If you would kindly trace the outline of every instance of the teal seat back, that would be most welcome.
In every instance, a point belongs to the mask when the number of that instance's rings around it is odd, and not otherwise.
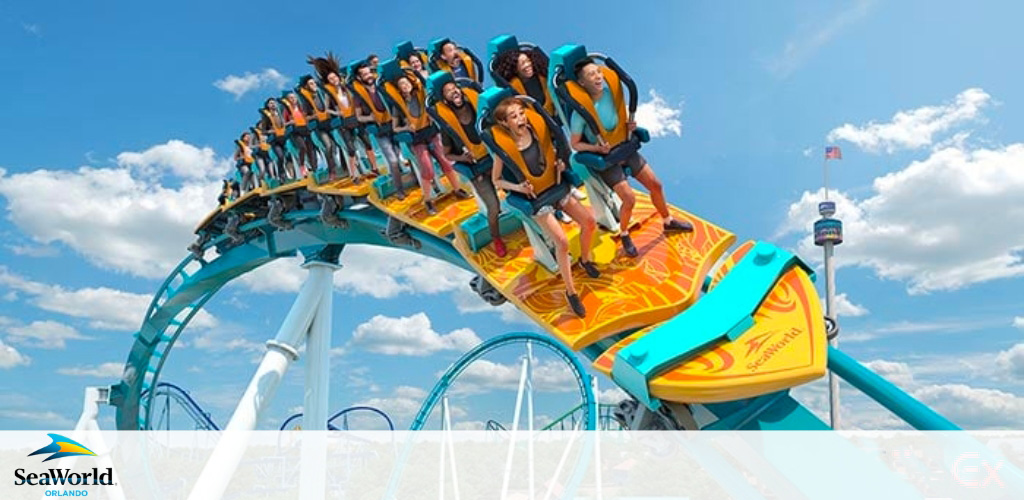
[[[436,70],[438,69],[435,64],[435,60],[440,59],[441,51],[441,47],[452,40],[447,37],[433,39],[428,45],[428,57],[432,70]]]
[[[583,44],[568,44],[560,47],[553,52],[550,58],[548,71],[549,85],[552,90],[551,94],[555,102],[557,110],[562,116],[563,123],[567,123],[572,110],[569,104],[563,101],[555,90],[565,81],[575,79],[573,71],[574,66],[582,60],[588,57],[588,52]]]
[[[477,113],[477,121],[480,126],[480,133],[487,133],[489,128],[495,124],[492,114],[494,110],[502,100],[516,95],[515,91],[509,88],[491,87],[482,93],[479,97]]]
[[[393,82],[405,74],[404,70],[402,69],[398,60],[394,58],[381,62],[378,69],[381,81],[386,81]]]
[[[428,105],[439,102],[443,100],[442,90],[445,84],[450,83],[455,83],[453,75],[446,71],[435,71],[427,78],[426,87]]]
[[[411,41],[404,41],[395,45],[394,50],[394,54],[396,58],[402,61],[406,61],[415,51],[415,47]]]

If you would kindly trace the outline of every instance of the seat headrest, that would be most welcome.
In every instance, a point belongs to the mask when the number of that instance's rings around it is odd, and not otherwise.
[[[482,130],[486,129],[495,124],[492,114],[495,108],[505,99],[516,95],[515,90],[508,88],[490,87],[480,95],[478,101],[477,120]]]
[[[380,63],[379,68],[378,67],[380,78],[381,80],[387,82],[394,82],[400,77],[405,75],[405,71],[401,67],[399,62],[396,58],[392,58]]]
[[[428,98],[428,102],[439,102],[443,100],[442,90],[445,84],[450,82],[455,84],[455,79],[451,73],[446,71],[435,71],[427,78],[426,87]]]
[[[405,41],[399,43],[395,45],[394,49],[394,53],[395,57],[401,61],[406,61],[415,51],[415,47],[411,41]]]
[[[495,37],[488,42],[487,51],[488,62],[489,60],[491,65],[497,55],[510,50],[515,50],[519,48],[519,42],[515,36],[506,34]]]
[[[576,64],[588,57],[588,53],[584,45],[580,44],[568,44],[560,47],[553,52],[550,59],[548,75],[553,80],[556,74],[556,69],[561,67],[565,79],[574,81],[575,77],[573,70]]]
[[[441,47],[445,44],[453,41],[447,37],[443,37],[431,41],[428,46],[429,56],[430,59],[440,58]]]

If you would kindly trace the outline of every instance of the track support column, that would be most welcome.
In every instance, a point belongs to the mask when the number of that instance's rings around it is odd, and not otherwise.
[[[312,260],[305,265],[309,273],[290,310],[273,340],[267,341],[267,351],[239,402],[232,417],[192,490],[189,498],[193,500],[222,497],[247,447],[250,431],[255,429],[263,412],[271,403],[281,379],[292,361],[296,359],[325,297],[325,290],[331,290],[334,272],[339,266]],[[340,251],[340,247],[334,254],[335,260]],[[329,318],[325,327],[330,328]],[[326,416],[322,422],[326,426]]]

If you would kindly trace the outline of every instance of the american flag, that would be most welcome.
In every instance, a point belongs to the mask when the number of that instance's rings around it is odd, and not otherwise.
[[[841,152],[839,147],[833,146],[829,146],[825,148],[825,159],[841,159]]]

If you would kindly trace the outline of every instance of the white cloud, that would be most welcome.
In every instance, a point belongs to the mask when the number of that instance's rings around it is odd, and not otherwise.
[[[868,309],[860,305],[852,303],[848,298],[846,293],[841,293],[835,296],[835,304],[836,312],[839,317],[858,317],[866,315],[870,312]],[[825,297],[820,297],[823,306],[825,303]]]
[[[1024,316],[1016,316],[1013,321],[1013,325],[1014,327],[1024,329]]]
[[[232,164],[227,158],[218,158],[214,150],[209,147],[200,148],[177,139],[159,145],[153,146],[143,152],[124,152],[117,155],[117,165],[136,171],[145,177],[157,176],[168,173],[186,179],[207,179],[222,176],[230,170]]]
[[[996,357],[996,363],[998,367],[1011,376],[1024,379],[1024,343],[1018,343],[1009,349],[1001,352]]]
[[[681,109],[671,107],[665,100],[653,90],[649,91],[650,100],[638,104],[635,116],[635,120],[639,126],[648,130],[652,137],[661,137],[669,135],[681,136],[682,130],[682,124],[680,119]]]
[[[6,248],[16,255],[20,256],[35,257],[53,257],[59,255],[59,250],[54,247],[43,245],[6,245]]]
[[[53,411],[40,411],[13,409],[0,409],[0,418],[22,421],[29,424],[34,427],[47,425],[60,429],[70,428],[75,424],[72,420]]]
[[[48,349],[64,349],[66,345],[65,340],[85,340],[89,338],[82,335],[73,327],[55,321],[47,320],[45,321],[35,321],[28,325],[7,326],[8,341],[19,344],[23,344],[33,347]]]
[[[872,122],[860,127],[848,123],[834,129],[828,135],[828,141],[832,142],[842,140],[852,142],[864,150],[877,153],[883,151],[890,153],[903,149],[915,149],[928,146],[933,143],[935,134],[946,131],[957,125],[980,118],[981,110],[990,103],[991,96],[979,88],[970,88],[957,95],[954,102],[936,106],[926,106],[906,111],[897,112],[889,122],[883,123]],[[959,140],[948,143],[951,147],[958,142],[962,144],[967,136],[959,134]]]
[[[510,302],[506,302],[501,305],[496,307],[491,305],[485,301],[468,286],[464,286],[456,289],[452,295],[457,309],[461,314],[482,313],[486,313],[491,312],[499,314],[501,320],[506,323],[513,324],[518,324],[535,325],[535,322],[524,313],[517,308]]]
[[[997,326],[991,319],[985,319],[943,318],[930,321],[914,321],[900,320],[848,333],[841,333],[841,339],[846,342],[861,342],[892,335],[907,335],[927,333],[953,333],[974,331]]]
[[[903,362],[895,362],[883,360],[874,360],[864,364],[868,368],[897,385],[904,388],[912,386],[915,381],[908,364]]]
[[[836,262],[839,267],[853,265],[871,268],[882,278],[907,281],[910,293],[950,290],[991,280],[1024,275],[1024,168],[1024,144],[1018,143],[998,149],[963,150],[952,148],[935,151],[925,160],[912,162],[905,169],[874,179],[872,197],[858,201],[842,193],[831,193],[837,204],[837,216],[843,220],[845,241],[836,251]],[[820,250],[813,245],[811,230],[822,194],[804,192],[801,199],[790,205],[782,233],[799,232],[805,235],[798,243],[799,254],[820,262]]]
[[[236,100],[240,99],[244,95],[249,92],[264,88],[279,90],[284,88],[288,82],[288,78],[273,68],[267,68],[258,73],[246,72],[243,76],[229,75],[212,83],[216,88],[234,95]]]
[[[614,387],[600,391],[597,395],[599,404],[617,404],[624,399],[628,399],[631,397],[619,387]]]
[[[813,153],[813,148],[805,148],[802,152],[802,156],[809,158]]]
[[[479,359],[470,364],[458,377],[452,387],[452,393],[465,394],[486,392],[494,390],[504,390],[517,391],[523,366],[521,360],[508,364],[494,362],[487,359]],[[533,384],[535,392],[551,392],[555,393],[576,391],[578,387],[569,366],[560,361],[535,359],[533,367]]]
[[[1024,424],[1024,398],[999,390],[973,387],[961,384],[928,385],[913,392],[914,396],[963,428],[972,430],[995,429],[1020,429]]]
[[[395,318],[377,315],[357,327],[353,333],[352,344],[372,352],[391,355],[424,356],[444,350],[466,351],[482,342],[471,329],[461,328],[443,335],[433,330],[430,320],[426,314],[421,312],[407,317]]]
[[[83,167],[76,170],[39,170],[9,175],[0,170],[0,195],[5,197],[9,219],[37,243],[46,244],[61,242],[102,268],[126,272],[148,278],[163,278],[184,257],[186,246],[194,239],[193,228],[215,205],[220,183],[212,180],[186,179],[178,188],[167,188],[153,178],[139,176],[136,168],[124,164],[118,167],[102,168]],[[126,162],[149,161],[160,162],[164,160],[142,153]],[[40,192],[60,193],[60,196],[39,196]]]
[[[104,287],[67,290],[58,285],[50,285],[32,281],[12,273],[0,265],[0,286],[6,286],[30,296],[32,303],[41,309],[66,315],[72,317],[88,319],[90,327],[99,329],[123,331],[137,331],[141,324],[144,315],[152,299],[150,295],[132,293]],[[217,320],[207,311],[199,311],[189,325],[195,328],[211,328],[217,325]]]
[[[808,24],[811,28],[802,30],[800,34],[790,39],[786,44],[782,52],[765,60],[765,67],[779,78],[785,78],[794,72],[803,62],[811,57],[850,26],[866,16],[875,0],[858,0],[852,6],[841,12],[824,16],[824,21],[817,19]]]
[[[0,339],[0,369],[7,369],[22,365],[26,365],[30,364],[31,360],[28,356],[23,355],[12,346],[7,345]]]
[[[400,423],[416,415],[427,396],[427,392],[419,388],[408,386],[399,386],[394,391],[392,397],[379,398],[372,398],[361,401],[356,405],[364,405],[373,407],[382,410],[396,423],[396,427],[403,427]]]
[[[190,337],[188,345],[200,349],[212,352],[239,351],[250,353],[260,353],[265,349],[264,344],[245,337],[246,332],[235,325],[229,325],[203,331]]]
[[[124,363],[118,362],[107,362],[96,365],[86,365],[74,367],[65,367],[57,369],[57,373],[70,376],[104,378],[104,379],[119,378],[122,374]]]
[[[335,287],[341,292],[356,295],[368,295],[379,299],[393,298],[404,293],[419,294],[436,294],[467,288],[472,275],[464,270],[442,261],[399,249],[366,245],[347,245],[340,259],[342,267],[334,276]],[[237,281],[254,291],[264,293],[293,293],[299,290],[307,274],[300,266],[302,259],[297,257],[292,259],[278,259],[243,276]]]

